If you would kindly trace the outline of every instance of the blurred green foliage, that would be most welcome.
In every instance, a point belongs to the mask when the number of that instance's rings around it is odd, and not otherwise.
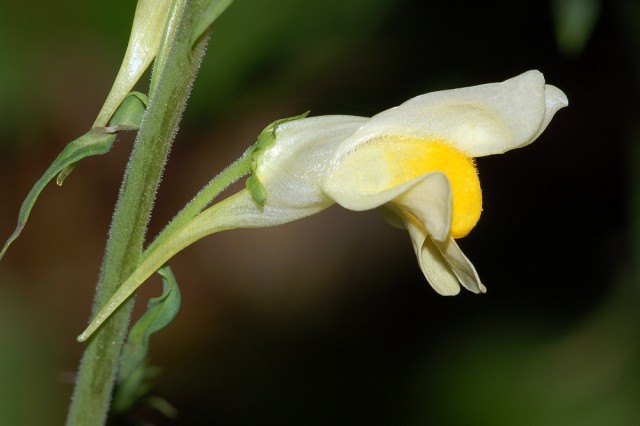
[[[394,3],[390,0],[372,0],[365,3],[357,0],[308,0],[303,2],[295,0],[280,0],[267,2],[254,0],[235,2],[216,25],[197,89],[194,93],[194,108],[202,109],[207,108],[207,114],[226,112],[238,101],[238,97],[249,92],[254,99],[263,100],[294,93],[311,79],[322,79],[322,71],[331,72],[344,56],[363,43],[379,25]]]
[[[11,288],[14,282],[0,272],[0,340],[2,347],[0,351],[0,424],[23,426],[50,424],[52,416],[59,417],[64,413],[66,399],[60,389],[61,372],[56,370],[59,357],[48,336],[54,332],[55,321],[50,321],[47,330],[41,325],[48,320],[39,312],[35,312],[34,306],[28,300],[18,294]]]
[[[506,317],[497,322],[477,326],[473,334],[466,339],[445,339],[446,351],[441,349],[425,356],[432,361],[424,364],[417,385],[417,396],[411,409],[411,424],[423,424],[438,419],[438,423],[453,426],[475,425],[480,426],[508,426],[517,424],[531,426],[563,426],[634,425],[640,423],[640,414],[637,403],[640,392],[640,319],[637,309],[639,298],[626,282],[618,290],[581,321],[565,330],[552,330],[526,318]]]
[[[555,22],[555,31],[559,49],[568,56],[577,56],[583,51],[591,36],[598,18],[600,9],[600,0],[553,0],[553,7]]]
[[[295,93],[300,83],[319,76],[317,71],[331,67],[337,59],[364,41],[380,22],[393,4],[392,0],[372,0],[364,4],[360,1],[280,0],[274,1],[247,0],[234,3],[216,25],[209,51],[192,97],[189,119],[208,120],[223,113],[230,113],[238,102],[246,105],[247,99],[262,100],[281,92]],[[52,114],[46,108],[46,93],[40,90],[43,84],[54,84],[48,71],[49,63],[75,58],[74,62],[65,64],[80,73],[95,69],[89,61],[99,61],[105,68],[95,84],[106,89],[110,86],[109,76],[115,77],[126,43],[135,5],[131,0],[115,0],[108,3],[73,1],[61,5],[40,1],[26,8],[18,4],[3,5],[0,22],[0,131],[4,135],[0,140],[0,146],[24,141],[24,130],[41,124],[42,118]],[[68,102],[78,101],[82,93],[68,93]],[[100,105],[96,99],[89,104]]]
[[[90,69],[90,61],[102,56],[112,69],[105,72],[105,76],[113,73],[114,78],[125,48],[136,2],[125,0],[115,0],[105,4],[75,0],[58,4],[39,0],[30,3],[28,7],[21,3],[3,2],[0,15],[0,104],[0,150],[11,148],[20,143],[33,142],[33,138],[39,136],[39,129],[50,124],[52,113],[46,107],[51,104],[49,87],[56,84],[54,80],[60,77],[57,71],[61,65],[72,68],[81,73],[83,68]],[[82,93],[68,93],[68,102],[77,102]],[[107,88],[112,82],[95,82]],[[100,104],[101,99],[96,104],[95,115]],[[67,62],[72,54],[73,62]],[[91,123],[86,123],[86,129],[90,127]]]

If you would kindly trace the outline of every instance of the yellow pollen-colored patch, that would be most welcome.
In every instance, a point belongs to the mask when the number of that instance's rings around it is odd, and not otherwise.
[[[390,187],[406,182],[426,173],[438,171],[446,175],[450,182],[452,194],[452,216],[451,233],[454,238],[460,238],[466,236],[476,224],[479,219],[482,209],[482,198],[481,189],[476,167],[473,158],[467,155],[443,139],[428,139],[406,136],[387,136],[371,142],[375,143],[382,142],[378,147],[384,147],[384,154],[387,170],[390,174]]]

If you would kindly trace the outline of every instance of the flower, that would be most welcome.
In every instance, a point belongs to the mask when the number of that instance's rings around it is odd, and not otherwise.
[[[569,104],[562,90],[547,84],[539,71],[529,71],[504,82],[430,93],[416,97],[370,118],[339,115],[278,120],[270,125],[259,135],[257,144],[250,150],[252,176],[247,180],[247,188],[198,213],[171,223],[145,252],[139,266],[98,313],[78,340],[86,340],[100,324],[150,276],[179,251],[205,236],[229,229],[274,226],[315,214],[336,203],[352,211],[379,209],[391,223],[408,230],[420,267],[427,280],[438,293],[445,295],[458,294],[461,285],[476,294],[486,291],[475,269],[454,240],[469,234],[478,221],[482,210],[482,195],[474,157],[497,154],[528,145],[542,133],[558,110]]]
[[[445,295],[458,294],[461,285],[475,293],[486,291],[473,266],[456,244],[455,239],[466,236],[476,224],[482,211],[482,193],[473,157],[497,154],[528,145],[540,135],[557,111],[568,104],[566,96],[556,87],[545,84],[543,75],[537,71],[530,71],[503,82],[430,93],[413,98],[399,106],[380,113],[365,121],[349,118],[342,120],[362,124],[344,140],[341,133],[320,143],[308,137],[309,144],[299,143],[300,136],[317,133],[326,135],[328,123],[306,119],[285,123],[279,131],[274,146],[266,149],[256,173],[274,199],[269,200],[275,204],[323,206],[333,201],[348,209],[359,211],[380,208],[391,222],[408,230],[420,266],[427,280],[438,293]],[[343,123],[338,116],[331,119]]]

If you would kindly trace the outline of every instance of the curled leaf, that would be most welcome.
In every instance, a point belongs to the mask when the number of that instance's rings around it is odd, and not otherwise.
[[[19,236],[38,197],[46,185],[48,183],[60,173],[62,178],[57,181],[60,186],[63,180],[69,173],[73,165],[85,157],[103,154],[109,151],[117,135],[109,133],[103,128],[94,128],[79,138],[69,143],[34,185],[23,202],[19,214],[17,227],[5,243],[0,253],[1,260],[10,244]]]
[[[140,127],[146,106],[148,102],[148,96],[139,92],[131,92],[123,101],[112,117],[109,127],[104,128],[107,133],[115,133],[119,131],[136,130]],[[68,165],[57,174],[56,182],[58,186],[61,186],[70,173],[75,169],[77,162]],[[99,155],[108,152],[110,145],[105,152],[98,152],[92,155]]]
[[[131,329],[122,353],[121,364],[118,376],[118,385],[115,393],[113,407],[115,413],[124,414],[140,403],[153,407],[168,417],[175,417],[177,411],[168,402],[160,398],[147,396],[151,387],[150,382],[158,373],[158,368],[150,367],[146,361],[148,351],[150,335],[165,327],[174,319],[180,306],[181,298],[176,280],[169,266],[165,266],[157,272],[163,277],[163,292],[161,296],[150,299],[147,310]]]
[[[65,179],[71,172],[79,161],[87,157],[105,154],[110,150],[116,138],[116,132],[123,130],[136,130],[141,122],[146,102],[146,95],[134,92],[124,100],[120,108],[116,111],[110,127],[99,127],[93,128],[83,135],[68,144],[34,185],[24,200],[19,213],[17,226],[0,251],[0,260],[12,242],[19,236],[38,197],[46,185],[55,178],[58,185],[62,185]]]
[[[135,271],[118,289],[109,300],[96,314],[89,325],[76,339],[80,342],[86,341],[122,303],[130,297],[146,279],[178,252],[199,238],[226,229],[234,228],[226,222],[235,223],[236,214],[240,222],[235,227],[252,227],[251,221],[244,223],[242,217],[256,215],[265,221],[259,226],[269,226],[287,222],[293,219],[289,216],[280,214],[270,209],[266,211],[259,207],[259,194],[243,191],[203,211],[206,206],[230,184],[246,174],[253,168],[255,171],[255,161],[266,147],[274,141],[278,125],[305,117],[308,112],[298,116],[277,120],[265,128],[258,137],[256,143],[243,154],[244,155],[206,185],[200,192],[167,226],[145,251],[142,262]],[[262,185],[256,178],[255,183]],[[264,196],[266,201],[266,190]]]
[[[134,91],[128,94],[114,114],[110,122],[110,126],[108,129],[113,131],[130,130],[136,130],[140,128],[145,110],[148,104],[148,99],[147,95],[136,91]]]
[[[131,329],[127,342],[123,350],[120,370],[119,375],[119,381],[123,381],[137,369],[143,362],[147,355],[150,335],[166,327],[176,316],[180,306],[181,300],[181,296],[176,279],[168,264],[157,271],[162,276],[163,282],[163,292],[161,296],[149,300],[147,311],[142,316],[134,325]]]

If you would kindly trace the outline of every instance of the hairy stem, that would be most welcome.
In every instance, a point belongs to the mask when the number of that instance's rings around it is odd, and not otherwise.
[[[201,37],[194,46],[192,29],[202,7],[201,0],[176,0],[159,55],[162,59],[154,67],[148,107],[127,167],[113,219],[102,268],[102,273],[96,291],[93,308],[94,313],[102,306],[135,269],[140,259],[153,203],[162,172],[194,79],[204,52],[208,37]],[[103,425],[106,420],[123,343],[128,327],[133,301],[127,301],[88,342],[81,362],[66,425]]]

